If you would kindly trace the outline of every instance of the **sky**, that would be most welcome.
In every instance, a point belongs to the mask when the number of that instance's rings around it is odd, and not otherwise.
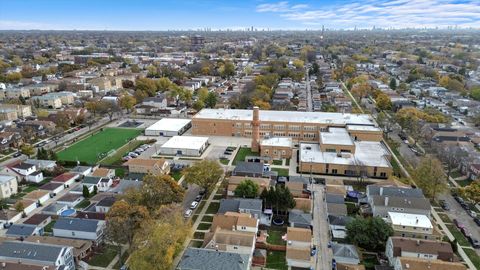
[[[321,29],[323,25],[328,29],[397,28],[445,28],[449,27],[480,28],[480,0],[300,0],[280,1],[258,0],[0,0],[0,30],[29,30],[34,29],[49,30],[193,30],[209,28],[213,30],[224,29],[238,30],[253,27],[259,29],[288,30]]]

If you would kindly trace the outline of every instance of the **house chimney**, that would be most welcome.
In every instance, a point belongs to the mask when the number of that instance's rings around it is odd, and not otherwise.
[[[255,106],[253,109],[252,129],[252,139],[251,148],[252,152],[258,152],[260,151],[259,147],[260,133],[260,128],[259,111],[259,107]]]
[[[386,195],[385,199],[385,203],[384,201],[385,206],[388,206],[389,199]]]
[[[417,246],[420,246],[420,241],[419,238],[416,242]]]

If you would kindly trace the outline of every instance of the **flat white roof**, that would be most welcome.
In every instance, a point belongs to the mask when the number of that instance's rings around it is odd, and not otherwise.
[[[359,142],[354,142],[356,147],[355,154],[347,153],[342,153],[341,157],[334,152],[324,152],[320,149],[319,144],[305,143],[300,144],[300,161],[303,162],[324,163],[344,165],[351,165],[381,167],[391,167],[390,163],[385,157],[388,153],[386,149],[382,146],[380,142],[358,141]]]
[[[171,131],[179,131],[191,122],[191,120],[189,119],[183,119],[167,118],[163,118],[150,126],[145,130],[150,130]]]
[[[12,178],[15,179],[15,177],[10,175],[6,175],[2,174],[1,176],[0,174],[0,183],[6,183],[12,180]]]
[[[354,143],[352,139],[345,128],[329,128],[329,132],[320,132],[320,139],[322,144],[326,144],[345,145],[353,145]]]
[[[381,129],[377,127],[373,126],[357,125],[347,125],[347,130],[365,131],[381,131]]]
[[[293,143],[291,138],[283,137],[272,137],[274,138],[264,139],[262,140],[260,144],[266,146],[271,146],[288,147],[292,147]]]
[[[365,114],[332,113],[328,112],[311,112],[289,111],[260,110],[259,117],[261,121],[268,121],[286,123],[292,122],[299,123],[308,123],[316,124],[318,123],[327,124],[348,125],[346,124],[369,125],[374,125],[373,121],[369,115]],[[253,117],[253,110],[229,109],[203,109],[192,118],[203,119],[241,120],[250,121]]]
[[[173,136],[165,143],[160,147],[162,148],[183,149],[189,149],[198,150],[202,148],[208,141],[208,137],[185,136],[184,136]]]
[[[425,215],[412,214],[395,212],[388,212],[389,218],[393,225],[407,226],[414,227],[427,228],[432,229],[433,227],[431,222],[429,218]]]

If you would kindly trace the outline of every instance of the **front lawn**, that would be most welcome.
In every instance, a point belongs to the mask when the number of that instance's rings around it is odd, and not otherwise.
[[[255,153],[251,151],[251,148],[247,148],[243,147],[239,149],[233,161],[232,165],[236,165],[238,161],[245,161],[246,157],[249,156],[259,156],[259,153]]]
[[[211,202],[206,211],[206,214],[216,214],[218,212],[220,205],[220,203],[218,202]]]
[[[288,268],[287,264],[286,263],[286,252],[280,251],[268,251],[267,254],[267,260],[266,267],[272,269],[287,270]]]
[[[204,216],[201,221],[204,222],[212,222],[213,220],[213,216]]]
[[[44,227],[44,232],[47,232],[52,233],[53,231],[53,227],[56,222],[56,220],[54,220],[52,221]]]
[[[475,251],[475,250],[465,248],[467,249],[464,249],[465,252],[477,269],[480,269],[480,258]]]
[[[36,186],[31,185],[29,186],[28,186],[21,191],[24,193],[29,193],[33,191],[38,189],[38,187]]]
[[[289,175],[289,169],[279,168],[273,168],[270,170],[278,172],[278,176],[282,177],[280,176],[288,177]]]
[[[197,230],[206,230],[210,229],[210,228],[212,224],[210,223],[200,223],[198,227],[197,226]]]
[[[225,165],[229,165],[228,164],[230,160],[225,158],[222,158],[219,160],[221,164]]]
[[[88,264],[92,265],[93,266],[103,267],[107,267],[112,260],[114,259],[117,254],[118,248],[112,245],[107,245],[99,251],[95,252],[95,254],[89,259]]]
[[[282,237],[285,233],[286,232],[271,230],[268,231],[267,243],[275,245],[286,245],[286,241],[283,240]]]
[[[281,166],[283,162],[282,160],[273,160],[272,164],[275,165],[280,165]]]
[[[170,171],[170,176],[176,180],[178,182],[181,178],[183,174],[182,175],[182,171],[172,171],[171,173]]]
[[[192,240],[191,242],[190,240],[189,247],[197,248],[201,248],[201,247],[203,243],[202,241],[198,241]]]
[[[449,230],[457,241],[461,246],[470,246],[470,244],[468,241],[460,231],[452,224],[448,224],[446,225]]]

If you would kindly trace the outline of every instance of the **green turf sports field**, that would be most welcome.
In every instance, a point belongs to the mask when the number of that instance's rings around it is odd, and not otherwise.
[[[101,159],[111,150],[115,150],[124,145],[130,140],[138,136],[143,131],[140,129],[112,128],[105,128],[104,130],[78,142],[58,153],[58,159],[68,161],[82,161],[93,165]]]

